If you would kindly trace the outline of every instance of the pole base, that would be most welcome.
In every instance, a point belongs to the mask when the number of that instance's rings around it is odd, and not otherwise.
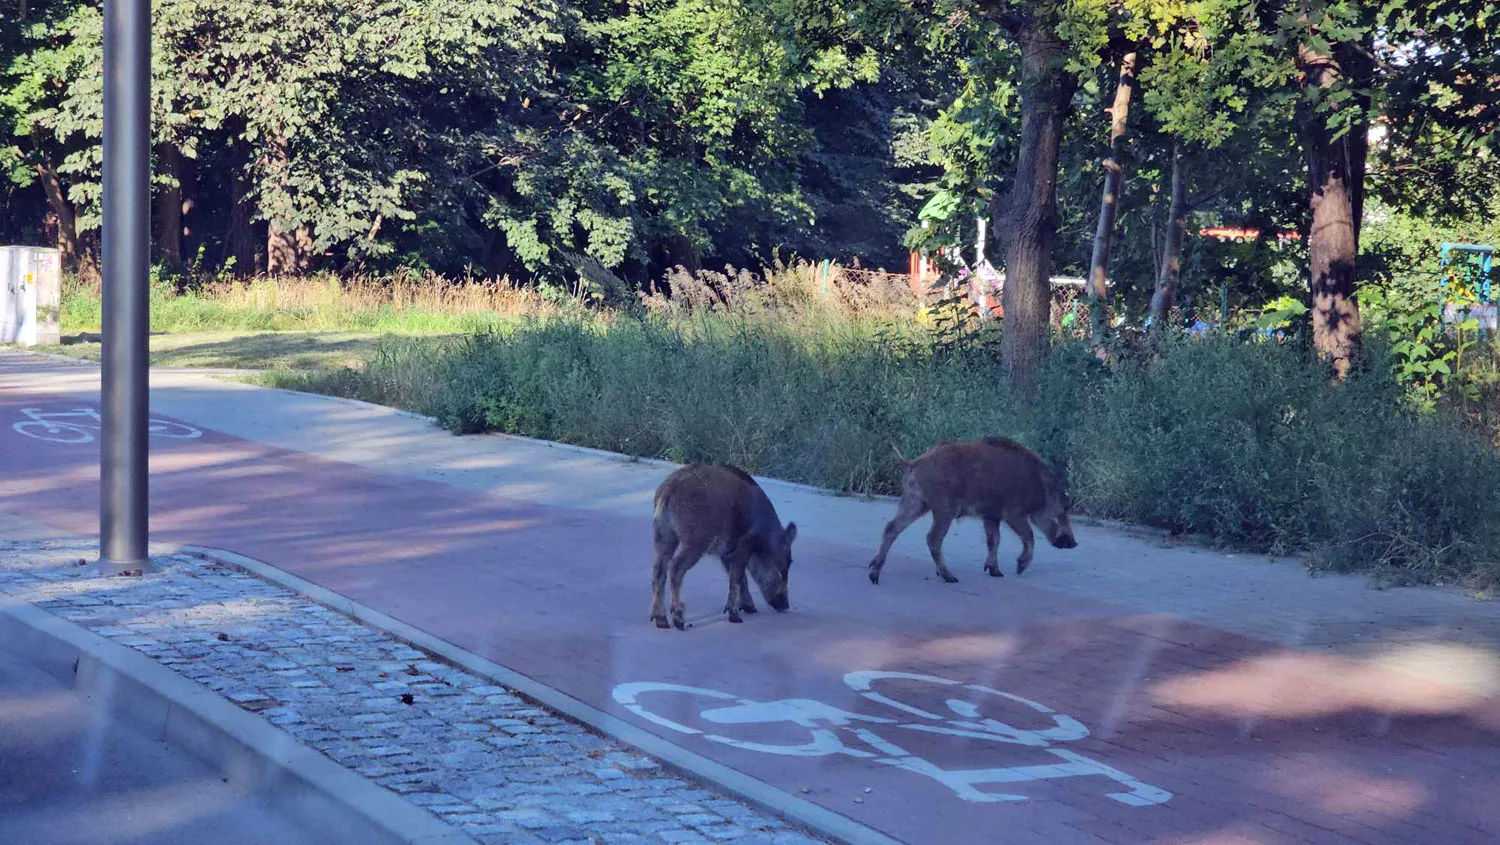
[[[107,560],[100,558],[95,567],[96,573],[102,577],[137,576],[161,571],[160,567],[148,559],[133,561],[117,561]]]

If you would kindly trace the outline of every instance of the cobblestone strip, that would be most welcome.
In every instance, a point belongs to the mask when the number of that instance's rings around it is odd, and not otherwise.
[[[401,795],[485,843],[694,843],[719,841],[768,845],[803,845],[816,840],[747,805],[672,775],[656,762],[537,707],[502,686],[450,666],[383,633],[237,568],[192,554],[161,557],[162,573],[134,578],[96,578],[81,564],[97,552],[84,544],[0,542],[0,590],[148,656],[264,718],[340,764]]]

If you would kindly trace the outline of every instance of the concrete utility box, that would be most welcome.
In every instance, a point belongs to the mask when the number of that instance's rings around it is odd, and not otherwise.
[[[36,247],[0,246],[0,343],[26,346],[59,344],[60,340],[61,257],[58,249]]]

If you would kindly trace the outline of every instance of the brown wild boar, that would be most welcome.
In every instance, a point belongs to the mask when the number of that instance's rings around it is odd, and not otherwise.
[[[1006,522],[1022,541],[1023,547],[1017,562],[1017,574],[1024,572],[1032,560],[1034,541],[1031,523],[1037,525],[1055,548],[1070,549],[1077,546],[1068,517],[1069,504],[1064,477],[1049,467],[1039,456],[1012,440],[992,437],[970,442],[944,442],[910,462],[897,451],[896,456],[907,468],[897,513],[885,528],[879,551],[869,565],[868,577],[876,585],[892,544],[905,529],[930,510],[934,518],[926,540],[939,576],[949,584],[958,580],[944,564],[941,545],[954,519],[973,516],[983,519],[987,549],[985,571],[993,577],[1004,577],[997,560],[1000,522]]]
[[[757,612],[746,577],[747,568],[767,601],[776,611],[787,611],[791,547],[798,531],[794,523],[783,527],[768,496],[749,475],[734,467],[692,464],[673,473],[656,491],[654,519],[655,559],[652,576],[653,600],[650,619],[660,628],[668,628],[668,618],[663,609],[663,588],[671,581],[671,624],[679,630],[685,629],[684,608],[680,593],[685,574],[706,554],[718,556],[727,571],[729,585],[725,611],[731,623],[741,623],[741,613]]]

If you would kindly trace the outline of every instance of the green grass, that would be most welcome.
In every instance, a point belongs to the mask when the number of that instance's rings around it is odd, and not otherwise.
[[[404,278],[347,280],[328,276],[289,280],[258,279],[207,284],[179,293],[168,283],[153,283],[150,303],[151,331],[164,334],[195,333],[333,332],[372,335],[443,335],[481,332],[511,323],[523,313],[550,313],[559,309],[535,293],[501,284],[452,284],[439,279]],[[67,284],[62,297],[62,327],[65,334],[97,332],[103,321],[99,292],[84,285]]]
[[[373,352],[382,336],[449,336],[496,330],[516,323],[523,313],[553,314],[561,308],[530,292],[503,285],[456,285],[442,280],[411,278],[345,280],[330,276],[276,281],[261,279],[238,283],[212,283],[179,293],[170,284],[153,284],[151,299],[151,363],[157,366],[202,367],[246,369],[322,369],[356,365]],[[98,331],[102,321],[99,291],[72,282],[65,287],[62,303],[63,345],[42,350],[92,360],[99,359]]]
[[[503,431],[649,457],[730,462],[765,475],[856,493],[895,493],[900,475],[889,446],[915,455],[942,439],[1001,434],[1019,438],[1053,461],[1067,460],[1076,505],[1082,512],[1211,537],[1233,547],[1280,552],[1305,550],[1318,568],[1372,571],[1387,582],[1491,584],[1500,570],[1500,460],[1481,437],[1450,415],[1407,413],[1399,389],[1384,375],[1360,376],[1337,388],[1293,347],[1213,337],[1171,344],[1160,358],[1142,358],[1105,369],[1080,345],[1064,342],[1053,351],[1038,399],[1020,399],[1003,388],[999,367],[983,349],[953,350],[911,326],[735,314],[711,316],[587,317],[535,320],[462,340],[387,339],[362,369],[272,375],[277,386],[348,396],[429,413],[454,432]]]

